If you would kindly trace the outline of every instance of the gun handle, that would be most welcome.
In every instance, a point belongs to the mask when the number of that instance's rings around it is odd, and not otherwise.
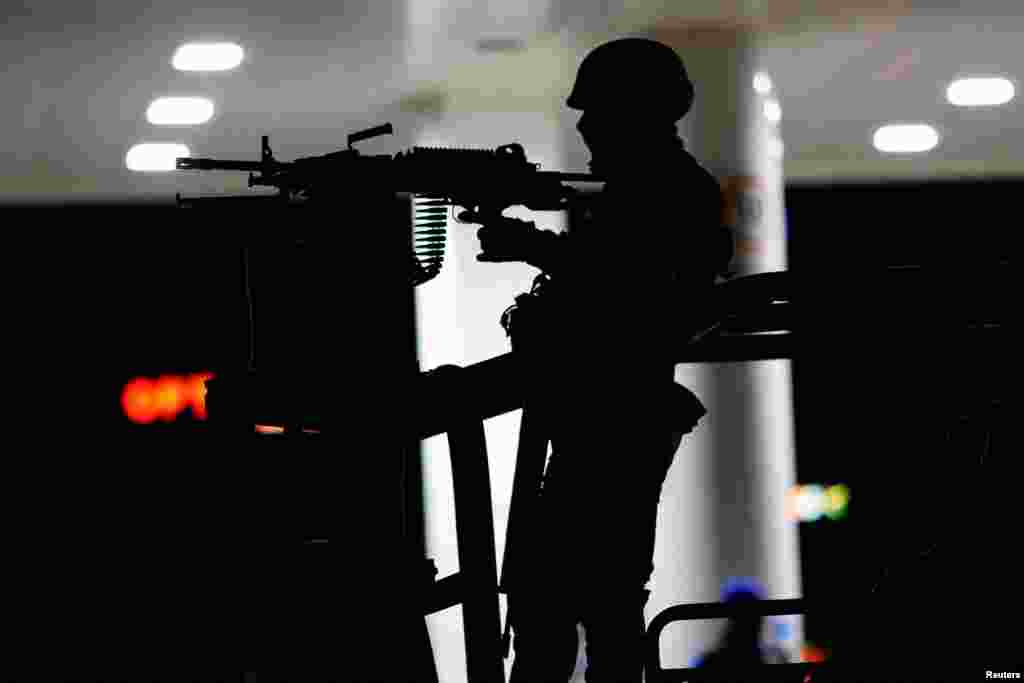
[[[376,127],[350,134],[347,139],[349,149],[351,150],[353,144],[359,141],[382,135],[393,134],[393,129],[392,124],[388,123]]]

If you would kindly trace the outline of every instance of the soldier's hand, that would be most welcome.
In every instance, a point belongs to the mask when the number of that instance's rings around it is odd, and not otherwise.
[[[482,252],[476,259],[481,262],[507,262],[526,261],[533,255],[539,231],[534,223],[512,218],[500,217],[495,219],[489,218],[477,232],[477,236],[480,241]],[[472,223],[480,223],[484,220],[476,212],[466,211],[457,215],[460,220]]]

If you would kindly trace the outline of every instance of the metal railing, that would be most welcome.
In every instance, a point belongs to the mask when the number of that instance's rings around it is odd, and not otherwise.
[[[647,683],[670,683],[729,680],[744,681],[801,681],[804,675],[815,667],[815,663],[769,664],[753,667],[741,667],[717,668],[711,671],[691,667],[667,669],[662,667],[660,655],[660,640],[663,630],[669,625],[678,621],[755,616],[759,617],[798,614],[805,614],[810,605],[803,599],[786,599],[782,600],[761,600],[742,603],[697,603],[676,605],[665,609],[652,619],[645,634],[645,674]]]

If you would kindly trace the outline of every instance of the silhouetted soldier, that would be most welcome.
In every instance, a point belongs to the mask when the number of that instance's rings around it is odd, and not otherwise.
[[[675,355],[706,319],[704,308],[715,278],[731,258],[731,240],[721,227],[722,201],[718,183],[685,149],[675,124],[691,107],[694,91],[680,57],[669,47],[650,40],[627,38],[600,45],[583,60],[567,105],[583,112],[576,127],[592,154],[591,170],[607,180],[604,190],[590,202],[589,217],[566,234],[537,230],[532,223],[509,219],[487,223],[478,232],[484,261],[526,261],[548,275],[528,330],[513,322],[512,340],[530,338],[528,354],[554,449],[542,494],[542,514],[524,575],[516,575],[510,596],[516,655],[512,678],[516,681],[569,680],[577,650],[576,623],[582,621],[588,633],[588,681],[640,681],[642,666],[643,607],[650,578],[657,504],[665,472],[678,443],[670,440],[671,403]]]

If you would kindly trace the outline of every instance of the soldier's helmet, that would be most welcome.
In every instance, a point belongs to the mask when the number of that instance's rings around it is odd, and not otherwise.
[[[579,110],[594,108],[631,110],[665,116],[676,122],[690,110],[694,96],[694,88],[681,58],[672,48],[659,42],[643,38],[621,38],[603,44],[592,50],[581,62],[573,88],[567,100],[567,107]]]

